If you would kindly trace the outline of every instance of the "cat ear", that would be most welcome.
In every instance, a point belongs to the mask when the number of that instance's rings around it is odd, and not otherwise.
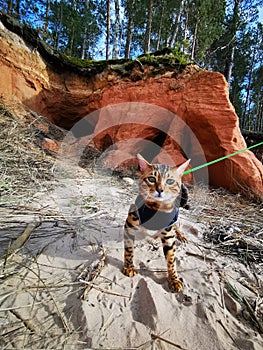
[[[151,164],[146,161],[140,154],[137,154],[137,158],[140,170],[143,171],[144,171],[152,166],[151,165]]]
[[[179,166],[176,170],[177,174],[181,177],[188,166],[191,160],[190,158],[189,160],[188,160]]]

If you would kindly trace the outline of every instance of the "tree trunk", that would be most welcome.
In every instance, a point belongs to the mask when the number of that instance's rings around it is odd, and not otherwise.
[[[45,16],[44,31],[46,34],[48,30],[49,20],[50,4],[50,0],[46,0]]]
[[[107,26],[106,43],[106,60],[109,59],[110,42],[110,23],[111,25],[110,20],[110,0],[107,0]]]
[[[238,29],[239,21],[239,4],[243,1],[241,0],[235,0],[234,3],[233,16],[230,25],[229,31],[231,35],[231,39],[229,47],[228,54],[226,58],[225,69],[224,74],[226,79],[229,84],[231,80],[234,63],[234,56],[236,44],[236,34]]]
[[[86,55],[86,51],[87,45],[86,46],[87,34],[87,26],[85,26],[84,29],[82,38],[81,51],[81,59],[85,59]]]
[[[11,15],[13,10],[13,0],[9,0],[8,3],[8,7],[7,11],[8,15]]]
[[[185,0],[182,0],[180,4],[179,13],[177,15],[175,26],[172,36],[170,44],[171,47],[174,47],[176,40],[179,28],[181,18],[184,7]]]
[[[75,24],[75,20],[74,16],[71,16],[70,21],[70,26],[69,31],[70,31],[67,48],[66,53],[67,51],[67,55],[72,56],[73,56],[73,48],[75,40],[76,31]],[[75,0],[71,0],[71,5],[74,12],[75,9],[75,5],[76,7]]]
[[[129,58],[130,56],[131,43],[132,39],[133,24],[133,17],[132,15],[129,19],[128,24],[126,40],[125,49],[125,58]]]
[[[187,38],[188,32],[188,28],[189,12],[189,6],[187,6],[186,11],[185,20],[184,33],[183,40],[186,40]]]
[[[195,55],[195,50],[197,38],[198,28],[198,21],[199,23],[198,19],[197,19],[195,27],[194,36],[192,45],[191,56],[191,60],[194,61]]]
[[[120,29],[120,13],[119,0],[115,0],[115,25],[113,46],[112,57],[114,58],[118,58],[119,52],[119,47]]]
[[[151,38],[152,19],[153,9],[153,0],[150,0],[149,6],[148,8],[147,21],[146,28],[145,39],[145,43],[144,52],[150,52]]]
[[[245,124],[247,117],[246,119],[247,109],[248,109],[250,96],[251,88],[253,74],[254,66],[256,51],[255,47],[254,46],[251,62],[249,74],[247,87],[246,92],[246,97],[245,104],[242,117],[242,121],[241,128],[245,128]],[[249,126],[249,131],[250,129],[250,124]],[[234,57],[233,58],[234,60]],[[230,77],[231,79],[231,76]]]
[[[128,22],[126,39],[125,50],[125,58],[129,58],[130,56],[130,52],[132,37],[134,22],[134,12],[135,0],[131,0],[130,5],[129,11],[129,15]]]
[[[121,54],[121,49],[123,46],[123,40],[124,42],[123,35],[123,30],[125,26],[124,25],[124,20],[122,20],[120,26],[120,34],[119,45],[118,58]]]
[[[75,38],[75,26],[73,20],[72,21],[72,26],[70,30],[70,34],[68,42],[67,55],[72,56],[73,56],[73,46]]]
[[[232,75],[232,73],[234,65],[234,61],[235,45],[231,45],[230,54],[227,58],[226,61],[224,75],[228,83],[230,84],[231,79]]]
[[[85,59],[86,55],[87,43],[88,30],[88,26],[86,22],[87,20],[87,15],[89,7],[89,0],[86,0],[85,3],[84,16],[85,20],[85,24],[83,32],[81,48],[81,59]]]
[[[61,2],[60,3],[59,8],[59,12],[58,25],[55,31],[54,44],[55,49],[58,50],[59,46],[59,44],[60,32],[58,28],[59,24],[61,24],[63,19],[63,6]]]
[[[159,21],[158,36],[156,46],[156,50],[159,50],[161,40],[162,28],[163,23],[164,11],[164,0],[162,0],[161,8],[162,6],[161,12],[160,23]]]
[[[19,19],[20,16],[20,6],[21,0],[17,0],[16,3],[15,9],[16,15]]]
[[[260,132],[262,132],[263,130],[263,91],[262,89],[258,103],[257,111],[256,115],[255,130],[255,131]]]

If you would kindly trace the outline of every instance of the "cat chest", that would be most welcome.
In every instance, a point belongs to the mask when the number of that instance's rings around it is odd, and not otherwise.
[[[139,195],[136,199],[135,203],[139,217],[140,225],[149,230],[161,230],[171,226],[177,221],[179,213],[179,209],[178,208],[174,208],[174,210],[168,213],[156,211],[146,206],[142,196]]]

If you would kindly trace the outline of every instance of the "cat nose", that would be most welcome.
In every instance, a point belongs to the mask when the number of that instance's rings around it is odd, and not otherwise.
[[[163,191],[163,188],[159,186],[157,187],[157,191],[160,195]]]

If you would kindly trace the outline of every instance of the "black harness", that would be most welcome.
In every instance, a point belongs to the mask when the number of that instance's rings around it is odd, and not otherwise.
[[[147,207],[144,198],[140,195],[138,195],[135,201],[135,205],[137,209],[138,217],[139,217],[140,225],[150,230],[161,230],[169,227],[173,225],[177,221],[179,214],[179,206],[189,210],[189,205],[187,204],[188,200],[188,190],[182,182],[179,196],[175,199],[175,207],[171,212],[167,213],[158,211]]]
[[[175,207],[172,211],[168,213],[155,210],[148,207],[147,207],[143,197],[140,195],[138,195],[135,201],[135,205],[137,209],[140,225],[150,230],[159,230],[170,227],[171,226],[177,221],[179,213],[179,209]]]

